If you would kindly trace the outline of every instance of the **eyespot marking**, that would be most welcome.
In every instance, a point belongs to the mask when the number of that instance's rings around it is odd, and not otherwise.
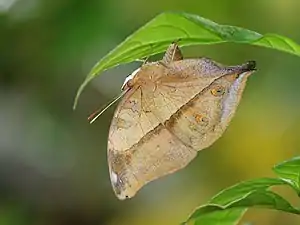
[[[225,88],[222,86],[219,85],[215,87],[211,90],[211,94],[214,96],[222,96],[225,92]]]

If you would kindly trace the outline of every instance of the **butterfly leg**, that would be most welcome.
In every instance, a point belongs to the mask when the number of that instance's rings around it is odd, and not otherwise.
[[[142,62],[142,66],[143,66],[148,62],[149,58],[149,56],[141,59],[137,59],[134,61],[141,62]]]

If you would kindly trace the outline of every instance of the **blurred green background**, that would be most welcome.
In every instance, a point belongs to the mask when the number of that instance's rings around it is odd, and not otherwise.
[[[217,1],[191,0],[154,0],[150,1],[130,0],[0,0],[0,221],[0,225],[12,224],[57,225],[96,225],[177,224],[183,221],[196,206],[204,203],[220,190],[242,180],[273,175],[271,168],[274,164],[299,154],[300,150],[300,85],[300,58],[273,50],[244,45],[228,44],[183,48],[185,57],[207,56],[225,64],[239,64],[252,59],[257,61],[259,71],[250,78],[238,111],[227,131],[213,146],[199,153],[198,157],[184,170],[151,183],[144,188],[132,200],[120,201],[114,196],[110,183],[106,158],[106,144],[109,125],[115,106],[111,108],[91,126],[87,121],[88,115],[118,94],[123,81],[140,64],[134,63],[109,70],[90,84],[81,97],[77,110],[72,112],[72,106],[77,88],[94,64],[127,36],[159,13],[168,10],[177,10],[198,14],[220,23],[240,26],[263,33],[276,33],[287,36],[300,43],[299,14],[300,0],[254,0],[250,1],[230,0]],[[273,211],[255,209],[250,211],[243,220],[252,224],[274,225],[287,224],[300,224],[300,219],[295,216]],[[278,190],[293,203],[299,203],[297,197],[287,188]]]

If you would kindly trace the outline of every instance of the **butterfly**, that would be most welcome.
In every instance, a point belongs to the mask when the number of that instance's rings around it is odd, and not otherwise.
[[[107,149],[109,170],[112,187],[117,197],[121,200],[133,197],[143,186],[152,181],[181,169],[188,165],[196,156],[197,152],[210,146],[223,134],[235,113],[245,87],[247,79],[256,69],[256,61],[250,61],[241,65],[231,66],[226,66],[207,58],[183,59],[182,53],[178,45],[174,42],[169,46],[161,60],[156,62],[147,62],[127,77],[122,87],[122,94],[111,103],[108,107],[121,98],[115,112],[110,126]],[[93,118],[94,121],[103,111]]]

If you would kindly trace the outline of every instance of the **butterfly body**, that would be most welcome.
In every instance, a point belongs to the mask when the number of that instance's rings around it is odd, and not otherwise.
[[[139,189],[149,182],[158,178],[174,172],[186,166],[197,154],[199,150],[206,148],[216,141],[224,132],[235,112],[245,86],[247,78],[256,69],[252,62],[236,66],[224,66],[209,59],[204,58],[196,59],[183,59],[180,51],[177,45],[172,44],[161,61],[157,62],[147,63],[137,70],[134,75],[124,83],[123,88],[126,93],[116,109],[110,128],[108,144],[108,160],[112,185],[116,195],[120,199],[132,198]]]

